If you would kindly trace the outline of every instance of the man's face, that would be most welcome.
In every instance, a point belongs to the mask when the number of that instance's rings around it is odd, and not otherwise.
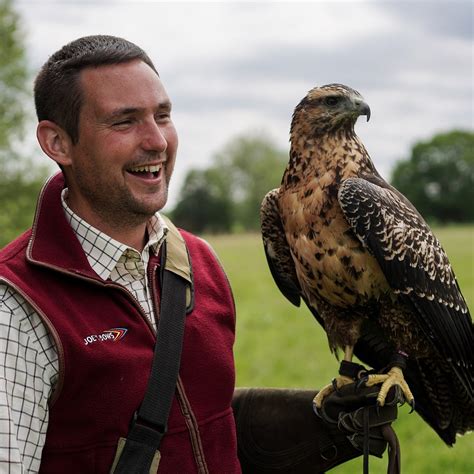
[[[96,226],[102,223],[116,227],[127,227],[143,223],[166,203],[169,183],[175,163],[178,139],[171,117],[171,103],[157,74],[141,60],[127,63],[88,68],[81,72],[80,81],[83,94],[83,101],[79,121],[79,141],[71,150],[71,165],[66,171],[69,190],[69,204],[73,210],[90,223]]]

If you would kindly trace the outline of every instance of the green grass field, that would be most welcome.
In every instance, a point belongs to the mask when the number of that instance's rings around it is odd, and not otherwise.
[[[279,293],[268,270],[259,235],[246,235],[213,236],[207,240],[214,246],[228,275],[233,288],[237,309],[237,336],[235,351],[238,386],[253,386],[319,388],[327,383],[337,374],[338,364],[329,351],[325,334],[306,308],[295,308]],[[409,414],[409,407],[405,405],[399,409],[399,417],[395,426],[401,445],[402,472],[409,474],[474,474],[474,433],[458,439],[454,448],[448,448],[417,414]],[[437,228],[435,232],[449,255],[461,288],[470,308],[474,308],[474,227],[459,227]],[[331,470],[336,474],[353,474],[362,471],[362,457]],[[383,460],[371,457],[370,472],[374,474],[386,473],[386,455]]]

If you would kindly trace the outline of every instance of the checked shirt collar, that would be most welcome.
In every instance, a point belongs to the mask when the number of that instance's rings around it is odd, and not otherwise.
[[[66,217],[77,237],[85,253],[91,267],[101,279],[106,280],[110,278],[115,281],[122,278],[126,280],[139,280],[147,277],[145,270],[148,264],[150,250],[157,256],[161,245],[167,233],[168,229],[162,217],[157,213],[151,217],[147,224],[148,237],[149,239],[141,254],[137,250],[119,242],[90,225],[71,210],[66,203],[67,193],[67,187],[62,191],[61,198],[62,204]]]

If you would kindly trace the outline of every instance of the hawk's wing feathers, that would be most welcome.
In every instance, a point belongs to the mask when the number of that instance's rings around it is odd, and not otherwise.
[[[295,306],[300,306],[300,294],[301,290],[297,278],[294,264],[285,235],[279,212],[277,198],[279,189],[275,189],[266,194],[261,206],[261,223],[263,243],[266,257],[272,275],[277,286],[285,297]]]
[[[302,293],[300,285],[297,278],[294,262],[285,234],[278,205],[278,197],[279,189],[274,189],[268,193],[264,198],[260,210],[261,226],[264,249],[270,271],[278,288],[287,299],[294,305],[299,307],[302,299],[306,304],[308,308],[319,323],[324,329],[324,323],[316,308],[310,305]]]
[[[389,284],[394,291],[409,300],[416,309],[414,323],[418,324],[436,349],[452,367],[459,377],[467,391],[472,396],[474,384],[473,369],[474,337],[469,312],[446,254],[428,226],[410,202],[397,191],[380,178],[373,176],[365,178],[351,178],[344,181],[339,190],[338,197],[341,208],[354,233],[376,258]]]

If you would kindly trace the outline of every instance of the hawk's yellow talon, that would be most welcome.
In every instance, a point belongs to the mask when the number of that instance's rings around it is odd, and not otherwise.
[[[379,406],[383,406],[388,392],[392,386],[399,385],[406,400],[411,406],[414,402],[414,398],[410,389],[404,378],[402,370],[398,367],[392,367],[387,374],[373,374],[369,375],[365,386],[373,386],[382,383],[377,399],[377,403]]]
[[[342,386],[347,385],[354,382],[351,378],[344,376],[338,376],[329,384],[323,387],[314,398],[313,402],[317,409],[321,408],[323,399],[330,394],[335,391],[334,386],[334,382],[337,388],[341,388]]]

